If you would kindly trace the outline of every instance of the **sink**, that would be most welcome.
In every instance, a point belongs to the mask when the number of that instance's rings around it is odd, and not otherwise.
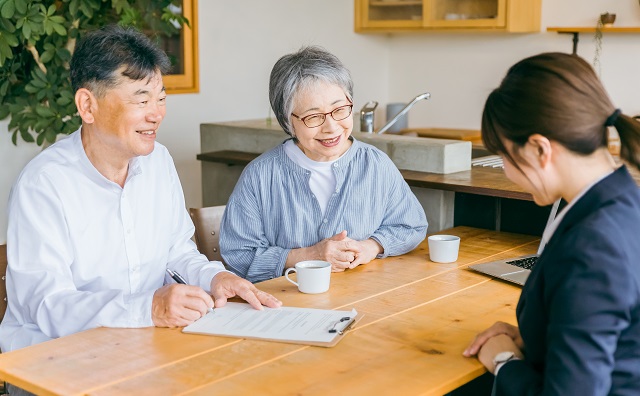
[[[455,140],[470,141],[472,145],[471,159],[492,155],[484,146],[481,139],[481,130],[452,128],[407,128],[395,133],[387,133],[387,135],[396,136],[422,137]]]

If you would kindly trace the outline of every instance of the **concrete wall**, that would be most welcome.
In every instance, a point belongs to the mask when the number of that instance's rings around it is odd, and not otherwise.
[[[490,89],[496,86],[510,65],[523,57],[545,51],[571,51],[570,36],[544,32],[545,26],[594,26],[598,15],[606,11],[617,13],[616,26],[640,26],[640,6],[636,0],[543,0],[542,33],[519,35],[459,33],[454,34],[362,35],[353,33],[353,0],[325,0],[321,3],[305,0],[245,0],[223,1],[199,0],[199,24],[201,93],[169,96],[168,112],[158,138],[172,153],[182,181],[188,206],[201,206],[200,164],[194,157],[199,151],[199,123],[260,118],[268,116],[267,82],[270,69],[277,58],[306,44],[319,44],[334,52],[351,70],[355,83],[355,105],[358,110],[367,100],[379,100],[381,111],[387,102],[406,101],[425,89],[433,94],[431,101],[418,103],[409,113],[409,125],[417,127],[445,127],[477,129],[484,100]],[[636,99],[640,88],[640,34],[607,34],[604,39],[602,58],[602,79],[615,103],[630,115],[640,113],[640,102]],[[6,239],[6,218],[4,209],[11,185],[26,162],[38,152],[38,148],[27,144],[12,147],[5,123],[0,123],[0,244]],[[590,61],[593,56],[594,44],[589,34],[582,34],[578,53]],[[377,113],[378,127],[384,118],[384,110]]]

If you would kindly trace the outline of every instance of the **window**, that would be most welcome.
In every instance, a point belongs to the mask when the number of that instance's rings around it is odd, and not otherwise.
[[[189,93],[195,93],[199,92],[199,79],[198,46],[197,35],[198,27],[197,0],[183,0],[181,11],[183,15],[190,23],[191,27],[184,25],[179,36],[164,38],[162,40],[161,46],[170,57],[174,65],[171,72],[163,78],[164,83],[168,94]]]

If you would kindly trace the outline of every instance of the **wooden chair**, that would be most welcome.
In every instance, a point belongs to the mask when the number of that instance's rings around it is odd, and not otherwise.
[[[7,257],[7,245],[0,245],[0,306],[0,323],[4,316],[7,306],[6,278],[6,274],[8,262]],[[0,383],[0,395],[6,394],[6,387],[5,383]]]
[[[6,244],[4,245],[0,245],[0,276],[1,280],[0,285],[0,322],[1,322],[7,307],[6,277],[7,265],[8,265],[7,256],[7,248]]]
[[[200,208],[190,208],[189,212],[195,227],[195,241],[199,251],[207,257],[211,261],[222,261],[222,257],[220,253],[219,236],[220,238],[220,224],[225,209],[225,205]]]

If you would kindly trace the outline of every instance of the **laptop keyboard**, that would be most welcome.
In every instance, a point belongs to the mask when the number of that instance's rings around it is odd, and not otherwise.
[[[535,264],[538,258],[537,256],[531,256],[533,257],[528,257],[526,258],[509,261],[505,262],[508,264],[514,265],[521,268],[528,269],[530,270]]]

